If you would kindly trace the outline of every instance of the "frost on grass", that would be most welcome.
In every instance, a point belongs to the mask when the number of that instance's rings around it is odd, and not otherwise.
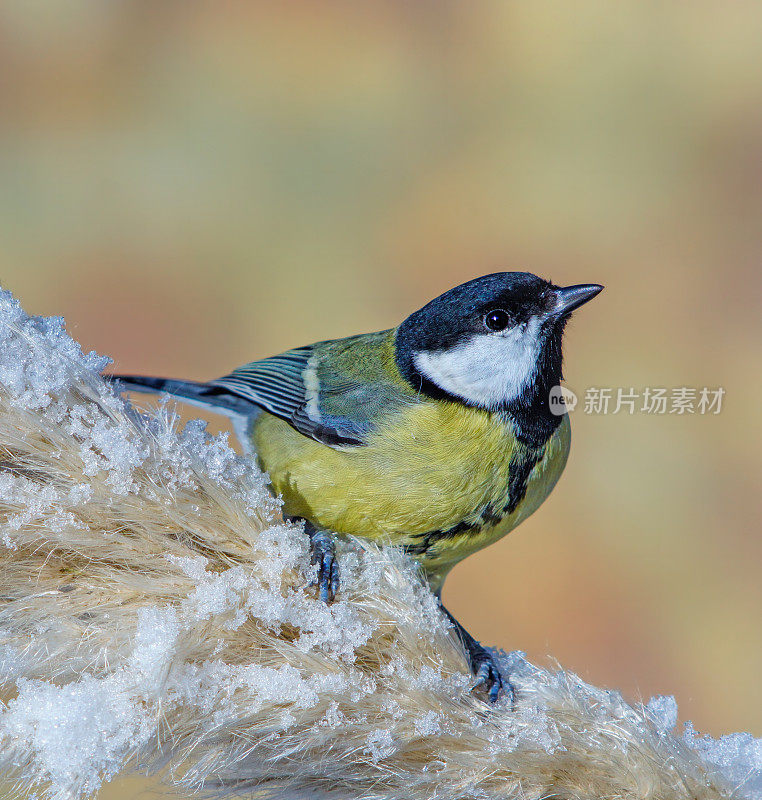
[[[762,744],[747,734],[736,734],[714,741],[692,731],[675,734],[676,706],[672,698],[654,698],[645,708],[628,705],[619,694],[589,686],[572,674],[538,669],[517,653],[501,656],[518,690],[515,710],[503,700],[492,708],[470,691],[472,682],[461,648],[430,594],[402,554],[352,542],[341,544],[342,592],[334,605],[321,604],[307,586],[309,561],[304,531],[283,521],[259,469],[195,422],[180,430],[168,407],[143,415],[119,398],[99,375],[108,360],[82,351],[65,333],[61,319],[29,318],[9,294],[0,292],[0,768],[3,796],[15,791],[66,800],[94,795],[105,781],[126,770],[160,770],[168,782],[222,794],[255,794],[260,798],[542,798],[762,798]]]

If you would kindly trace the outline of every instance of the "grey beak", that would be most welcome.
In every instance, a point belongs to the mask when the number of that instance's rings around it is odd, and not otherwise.
[[[570,313],[577,308],[590,300],[602,291],[604,286],[596,284],[582,284],[566,287],[556,289],[557,305],[552,313],[556,316],[562,316]]]

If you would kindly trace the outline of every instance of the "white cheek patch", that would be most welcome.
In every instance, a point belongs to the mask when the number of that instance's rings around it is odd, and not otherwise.
[[[468,341],[450,350],[435,352],[424,351],[414,354],[415,366],[426,378],[448,393],[480,406],[491,408],[518,398],[535,376],[540,348],[539,336],[540,320],[533,317],[526,325],[513,328],[501,334],[476,334]]]

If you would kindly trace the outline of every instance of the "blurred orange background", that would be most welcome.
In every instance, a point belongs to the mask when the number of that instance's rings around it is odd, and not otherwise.
[[[552,497],[518,532],[456,568],[445,587],[446,603],[476,637],[547,664],[552,658],[595,684],[621,689],[630,700],[674,692],[683,718],[712,735],[743,729],[762,737],[760,474],[762,187],[762,5],[754,2],[478,2],[130,2],[115,0],[4,0],[0,12],[0,280],[33,314],[61,314],[83,346],[113,356],[118,370],[207,380],[247,361],[312,341],[390,327],[440,292],[479,274],[504,269],[528,269],[560,283],[601,282],[607,291],[577,314],[566,337],[566,377],[578,394],[588,387],[723,386],[727,391],[720,415],[573,414],[574,441],[568,469]],[[102,790],[101,798],[131,797],[154,784],[125,778]]]

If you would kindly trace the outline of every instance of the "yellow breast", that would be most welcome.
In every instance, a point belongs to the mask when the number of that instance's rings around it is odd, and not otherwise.
[[[285,514],[307,518],[318,527],[406,546],[418,559],[435,584],[440,584],[449,569],[464,557],[503,536],[538,507],[553,488],[566,463],[571,438],[567,416],[532,462],[521,502],[507,514],[512,461],[523,455],[508,423],[495,414],[448,402],[420,402],[403,408],[384,420],[364,446],[336,450],[302,435],[284,421],[263,412],[252,428],[252,439],[263,469],[269,473],[274,490],[283,497]],[[420,546],[432,532],[450,532],[438,537],[433,535],[424,549]]]

